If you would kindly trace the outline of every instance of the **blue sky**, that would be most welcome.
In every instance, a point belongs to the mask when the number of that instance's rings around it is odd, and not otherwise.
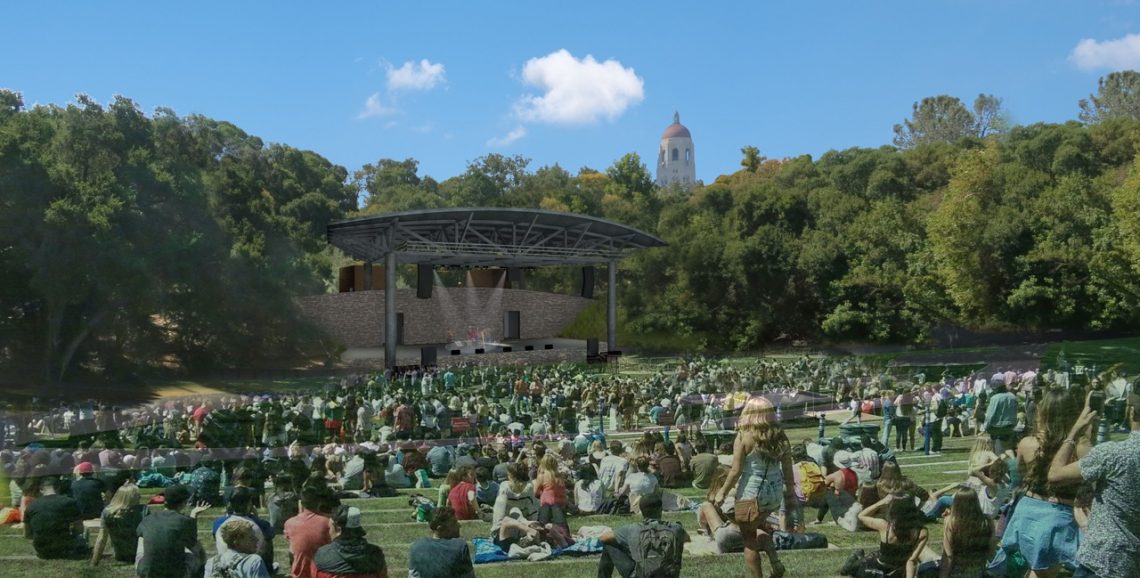
[[[0,37],[6,38],[6,56],[0,60],[0,86],[23,92],[26,103],[68,103],[81,91],[105,103],[118,93],[135,100],[147,113],[160,106],[230,121],[265,140],[313,150],[352,170],[381,158],[418,158],[422,172],[440,180],[461,173],[469,161],[490,152],[531,157],[533,167],[557,163],[571,171],[587,166],[601,170],[629,151],[653,161],[658,139],[676,109],[694,137],[698,176],[707,182],[738,169],[741,146],[753,145],[772,158],[891,143],[892,127],[908,115],[913,102],[929,95],[950,94],[968,101],[981,92],[998,95],[1016,123],[1059,122],[1077,118],[1077,101],[1095,90],[1097,78],[1119,68],[1140,68],[1140,4],[1129,0],[1019,1],[1008,0],[817,2],[395,2],[56,2],[39,0],[0,3]]]

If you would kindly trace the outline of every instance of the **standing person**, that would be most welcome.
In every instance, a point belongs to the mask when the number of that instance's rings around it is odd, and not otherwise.
[[[1030,569],[1030,578],[1051,578],[1056,575],[1062,565],[1075,565],[1079,536],[1073,510],[1073,501],[1076,496],[1079,484],[1049,481],[1048,473],[1056,455],[1062,448],[1081,411],[1081,396],[1077,389],[1055,388],[1046,393],[1038,410],[1038,431],[1020,441],[1017,451],[1018,469],[1021,473],[1026,493],[1017,503],[1002,535],[1000,547],[990,565],[991,571],[998,573],[1004,568],[1010,555],[1018,551]],[[1075,457],[1082,459],[1092,445],[1087,436],[1078,439]]]
[[[1086,401],[1085,409],[1066,437],[1053,459],[1048,474],[1048,482],[1055,484],[1082,482],[1094,484],[1095,504],[1089,515],[1088,524],[1077,555],[1079,566],[1074,578],[1120,578],[1140,576],[1140,461],[1140,395],[1132,393],[1127,396],[1126,416],[1131,426],[1129,437],[1122,441],[1099,444],[1076,462],[1071,461],[1080,441],[1098,417]]]
[[[894,399],[895,415],[893,420],[896,431],[896,437],[895,450],[900,451],[913,450],[916,424],[915,419],[915,403],[913,391],[904,390]]]
[[[943,420],[948,415],[949,401],[941,392],[930,387],[930,399],[927,405],[926,418],[926,424],[929,429],[930,443],[930,453],[935,454],[941,453],[943,442]]]
[[[651,576],[663,578],[678,578],[681,572],[683,545],[691,539],[679,523],[661,521],[662,503],[659,495],[653,494],[643,498],[641,505],[642,522],[603,532],[599,539],[603,546],[597,574],[598,578],[611,578],[615,569],[622,578],[634,576]]]
[[[192,510],[190,516],[181,513],[190,499],[190,490],[183,485],[172,485],[164,489],[164,509],[144,517],[135,534],[142,539],[144,552],[136,567],[139,578],[186,578],[200,572],[206,558],[198,536],[196,518],[209,508],[209,504],[201,503]]]
[[[314,555],[320,547],[331,542],[330,523],[326,507],[330,503],[331,491],[314,486],[306,486],[301,493],[301,513],[285,522],[284,534],[289,546],[293,561],[291,569],[291,578],[312,578],[312,564]]]
[[[882,431],[880,435],[880,441],[885,447],[890,447],[890,433],[895,413],[893,393],[888,390],[883,392],[880,401],[882,409]]]
[[[994,442],[995,452],[998,456],[1004,454],[1006,450],[1014,448],[1014,429],[1017,424],[1018,402],[1016,396],[1008,391],[1004,382],[999,382],[993,386],[993,393],[988,402],[983,428]]]
[[[82,517],[77,503],[73,498],[56,493],[56,479],[52,477],[43,477],[39,484],[39,496],[23,510],[24,538],[31,539],[36,556],[41,559],[85,559],[90,551],[82,537]]]
[[[366,531],[361,524],[361,512],[358,508],[341,505],[330,518],[331,526],[330,531],[333,541],[321,547],[315,555],[313,567],[315,578],[387,578],[388,575],[384,553],[380,547],[369,543],[365,540]]]
[[[136,557],[137,543],[137,529],[143,518],[150,513],[146,505],[140,504],[140,495],[138,487],[132,483],[127,483],[119,488],[101,515],[103,529],[100,535],[100,542],[110,541],[114,551],[114,557],[117,562],[133,563]],[[102,544],[98,544],[91,565],[98,565],[101,557]]]
[[[722,504],[729,489],[736,487],[734,513],[745,543],[745,563],[754,578],[762,577],[758,531],[761,522],[771,513],[779,511],[783,504],[789,512],[795,508],[796,502],[790,447],[787,436],[776,421],[774,406],[762,396],[756,396],[747,401],[741,413],[734,445],[732,465],[724,485],[714,498],[714,506]],[[785,570],[779,559],[774,556],[770,560],[775,578],[782,576]]]
[[[942,556],[939,567],[939,578],[975,578],[984,574],[987,562],[993,550],[994,525],[992,519],[985,514],[979,505],[979,494],[970,488],[964,486],[954,494],[950,514],[944,525]]]
[[[468,543],[460,537],[460,526],[451,509],[445,506],[434,511],[428,525],[433,535],[429,538],[423,538],[412,544],[409,554],[409,578],[475,578]]]

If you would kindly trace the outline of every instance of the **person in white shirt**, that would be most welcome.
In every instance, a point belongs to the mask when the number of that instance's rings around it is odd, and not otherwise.
[[[600,462],[598,468],[598,478],[602,483],[603,489],[609,497],[613,495],[625,484],[625,478],[629,468],[629,461],[624,458],[624,449],[621,442],[615,440],[610,443],[610,451]]]

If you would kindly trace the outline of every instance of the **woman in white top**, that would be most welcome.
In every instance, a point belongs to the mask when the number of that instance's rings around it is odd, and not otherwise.
[[[593,466],[589,464],[583,464],[577,468],[577,478],[572,496],[573,503],[577,510],[577,513],[583,515],[596,513],[600,507],[604,499],[602,483],[597,478],[596,472]]]

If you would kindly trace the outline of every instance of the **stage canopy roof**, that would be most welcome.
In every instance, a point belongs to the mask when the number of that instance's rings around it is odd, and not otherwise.
[[[614,222],[589,216],[541,210],[501,208],[451,208],[410,211],[370,216],[331,222],[327,227],[327,240],[356,259],[380,263],[388,253],[396,252],[400,263],[429,264],[435,266],[513,267],[533,267],[557,265],[593,265],[621,259],[635,250],[667,246],[662,240],[645,232]]]

